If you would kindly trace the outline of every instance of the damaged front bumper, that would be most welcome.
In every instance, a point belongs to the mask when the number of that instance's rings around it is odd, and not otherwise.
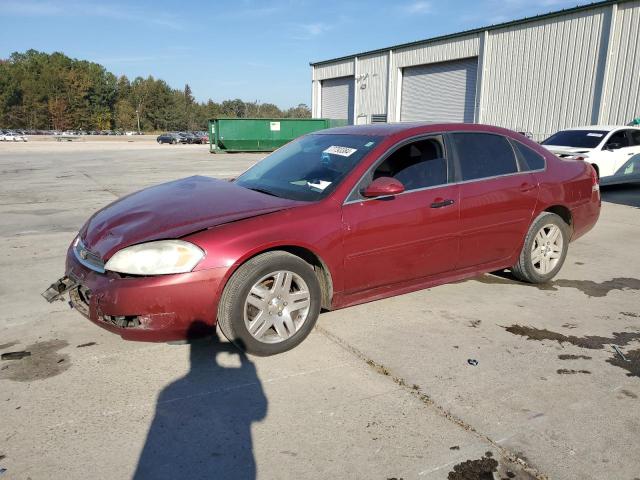
[[[41,295],[50,303],[60,300],[60,301],[64,300],[64,295],[72,289],[77,287],[77,283],[73,280],[66,276],[51,284]]]
[[[211,333],[215,325],[220,288],[227,269],[219,268],[181,274],[140,277],[126,277],[110,272],[97,272],[80,263],[70,248],[66,262],[66,276],[51,285],[42,295],[49,302],[63,299],[68,292],[72,307],[95,324],[128,340],[151,341],[172,341],[183,340],[192,335],[194,325],[207,325],[209,329],[201,334]]]

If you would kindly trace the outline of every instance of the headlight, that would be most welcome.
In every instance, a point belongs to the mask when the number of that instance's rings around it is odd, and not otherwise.
[[[105,270],[128,274],[141,275],[153,275],[183,273],[190,272],[204,256],[204,252],[196,246],[188,242],[180,240],[165,240],[150,242],[125,248],[115,253],[106,263]]]

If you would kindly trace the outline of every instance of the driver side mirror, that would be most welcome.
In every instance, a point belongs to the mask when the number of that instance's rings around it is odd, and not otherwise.
[[[605,145],[604,149],[607,150],[611,151],[616,150],[622,148],[622,144],[621,143],[613,142],[615,143],[610,143],[606,145]]]
[[[372,198],[384,196],[391,196],[399,194],[405,191],[404,185],[396,179],[389,177],[380,177],[376,179],[363,190],[362,195],[367,198]]]

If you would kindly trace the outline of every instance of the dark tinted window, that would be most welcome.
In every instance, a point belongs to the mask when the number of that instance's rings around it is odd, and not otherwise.
[[[629,130],[629,131],[631,138],[631,142],[633,146],[640,146],[640,130]]]
[[[516,160],[513,149],[507,139],[499,135],[478,133],[457,133],[452,135],[460,164],[462,180],[468,180],[514,173],[518,171]]]
[[[445,158],[443,146],[438,139],[427,139],[408,144],[401,147],[393,153],[381,164],[374,170],[373,179],[380,177],[392,177],[398,180],[404,185],[406,190],[412,190],[446,184],[447,180],[447,162]]]
[[[607,134],[607,131],[597,130],[567,130],[558,132],[542,142],[543,145],[562,146],[580,148],[593,148],[597,147]]]
[[[630,157],[630,160],[625,163],[614,175],[617,176],[636,175],[636,176],[640,175],[640,154]]]
[[[525,161],[527,165],[529,170],[537,170],[544,169],[545,165],[545,161],[543,157],[539,154],[528,147],[518,142],[514,141],[514,144],[519,152],[521,156]]]
[[[620,130],[611,135],[611,136],[607,141],[604,148],[610,147],[621,148],[629,146],[629,140],[627,134],[627,130]]]

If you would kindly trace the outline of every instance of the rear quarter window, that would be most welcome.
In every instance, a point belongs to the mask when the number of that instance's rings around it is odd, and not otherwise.
[[[543,156],[530,148],[516,141],[512,141],[524,161],[527,170],[540,170],[545,168],[545,160]]]
[[[459,162],[461,180],[465,181],[516,173],[518,169],[514,151],[509,141],[501,135],[484,133],[455,133],[451,135],[456,151]]]

